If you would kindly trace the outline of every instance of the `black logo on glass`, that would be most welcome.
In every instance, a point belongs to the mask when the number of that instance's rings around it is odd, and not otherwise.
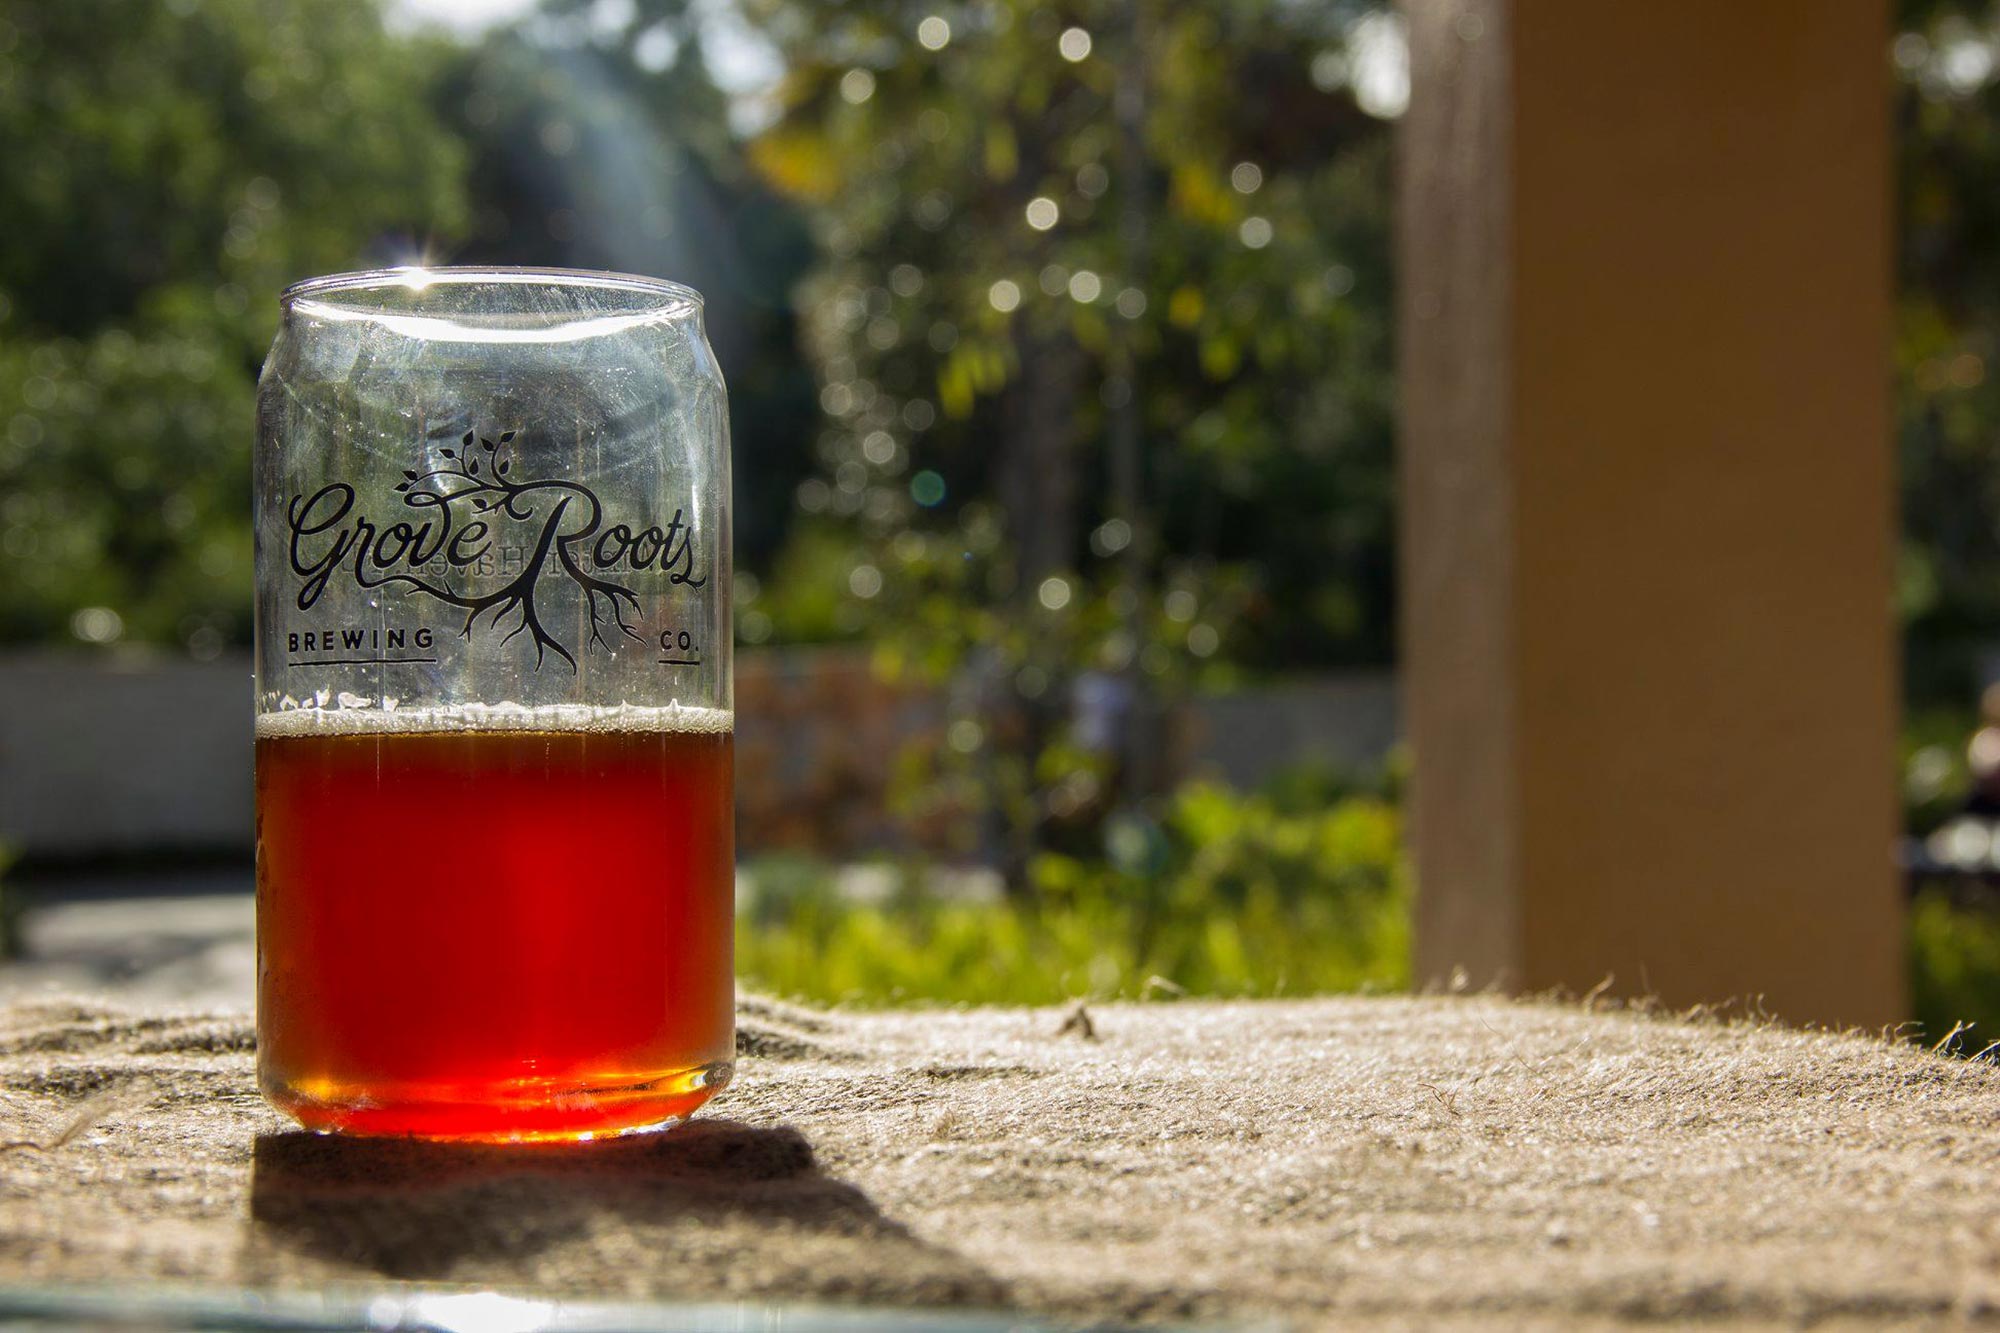
[[[398,587],[467,611],[461,636],[469,638],[482,615],[494,629],[515,618],[502,643],[526,631],[534,646],[537,671],[550,651],[576,669],[574,654],[543,624],[536,600],[545,575],[566,577],[582,589],[589,614],[588,647],[611,648],[607,633],[644,641],[624,613],[640,611],[639,596],[617,578],[628,572],[663,571],[671,584],[699,588],[692,527],[677,509],[668,525],[634,530],[623,522],[604,526],[605,508],[594,490],[577,482],[554,478],[524,480],[512,475],[511,430],[491,440],[467,431],[457,448],[441,449],[442,462],[424,471],[407,470],[396,489],[413,515],[383,525],[355,512],[356,488],[343,482],[330,483],[311,495],[294,495],[287,508],[291,568],[302,580],[296,603],[301,611],[312,609],[336,574],[346,574],[363,590]],[[498,539],[495,523],[530,524],[518,558],[505,562],[506,581],[489,592],[475,593],[456,584],[473,568],[491,568]]]

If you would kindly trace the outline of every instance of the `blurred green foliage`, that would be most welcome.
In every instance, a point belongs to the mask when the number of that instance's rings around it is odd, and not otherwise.
[[[1400,848],[1400,816],[1393,802],[1371,793],[1295,811],[1267,796],[1240,796],[1210,785],[1193,785],[1175,794],[1160,830],[1132,831],[1124,856],[1114,828],[1112,858],[1084,859],[1046,853],[1033,866],[1036,895],[996,902],[955,901],[930,891],[920,868],[905,868],[902,889],[886,902],[863,904],[842,897],[832,876],[809,863],[768,858],[748,868],[755,892],[738,928],[737,966],[747,985],[805,999],[877,1004],[919,999],[983,1003],[1051,1003],[1071,998],[1148,998],[1185,993],[1240,996],[1398,988],[1408,984],[1408,876]]]
[[[2000,165],[2000,82],[1993,77],[2000,8],[1987,0],[1903,0],[1892,57],[1898,76],[1895,108],[1898,151],[1898,325],[1895,344],[1896,404],[1904,545],[1898,573],[1899,600],[1906,627],[1908,694],[1919,703],[1966,704],[1980,688],[2000,626],[2000,470],[1996,464],[1995,429],[2000,420],[2000,211],[1990,184]]]
[[[1970,1032],[1953,1049],[1971,1055],[2000,1040],[2000,916],[1988,905],[1972,908],[1957,905],[1942,891],[1928,890],[1918,896],[1911,910],[1908,941],[1914,1018],[1919,1039],[1933,1043],[1943,1040],[1959,1023],[1971,1024]]]
[[[1052,7],[1018,1],[938,6],[930,19],[896,0],[750,0],[746,7],[786,56],[779,119],[749,144],[751,162],[808,209],[823,253],[803,292],[806,344],[826,418],[816,444],[821,473],[797,488],[802,510],[845,520],[850,630],[867,630],[889,667],[944,675],[982,647],[1037,681],[1090,663],[1172,677],[1226,669],[1386,660],[1390,650],[1390,401],[1387,237],[1388,125],[1358,110],[1340,64],[1350,31],[1369,11],[1359,4],[1174,7],[1106,0]],[[1128,410],[1141,474],[1121,496],[1117,435]]]
[[[711,332],[731,377],[743,567],[738,625],[749,642],[869,638],[885,671],[962,683],[947,746],[908,761],[898,801],[984,803],[1010,831],[1002,856],[1030,892],[1002,904],[948,903],[911,889],[891,912],[844,902],[817,871],[782,872],[743,948],[747,974],[802,995],[1016,999],[1143,992],[1150,976],[1220,994],[1337,988],[1403,980],[1407,875],[1393,854],[1394,792],[1301,773],[1253,798],[1193,787],[1163,798],[1119,785],[1124,755],[1080,744],[1068,727],[1080,676],[1119,677],[1158,694],[1253,672],[1388,661],[1393,641],[1390,128],[1356,87],[1361,51],[1388,22],[1364,0],[1172,6],[1141,0],[906,4],[899,0],[741,0],[740,12],[777,50],[783,80],[749,115],[716,85],[705,49],[713,7],[690,0],[555,0],[469,44],[384,27],[381,0],[0,0],[0,643],[141,639],[206,656],[249,637],[248,471],[254,379],[285,283],[313,273],[419,258],[620,268],[687,278],[709,293]],[[1903,759],[1910,828],[1925,833],[1963,800],[1970,698],[2000,629],[2000,245],[2000,98],[1995,0],[1899,0],[1894,47],[1898,230],[1897,425],[1905,541],[1898,579],[1914,713]],[[1911,922],[1918,1009],[1934,1032],[1960,1017],[2000,1023],[2000,930],[1990,916],[1926,895]]]
[[[1900,744],[1904,830],[1917,838],[1929,834],[1962,809],[1973,785],[1967,754],[1967,741],[1979,725],[1976,711],[1968,707],[1937,707],[1913,709],[1905,715]]]
[[[738,566],[763,571],[785,539],[794,517],[792,486],[808,469],[818,410],[810,374],[799,354],[793,291],[815,254],[804,216],[751,171],[729,119],[729,100],[711,78],[704,56],[703,19],[711,7],[686,0],[641,0],[611,8],[590,0],[544,0],[535,15],[450,52],[435,80],[438,113],[465,145],[469,162],[467,227],[438,257],[454,262],[551,265],[660,275],[688,281],[705,295],[704,327],[728,378],[736,489],[731,523]],[[618,9],[616,23],[601,17],[607,8]]]
[[[373,5],[336,0],[177,0],[135,5],[112,0],[0,0],[0,386],[0,641],[131,636],[207,652],[247,637],[251,570],[248,510],[253,378],[275,325],[274,291],[298,276],[349,265],[395,238],[462,225],[465,152],[427,106],[428,75],[442,47],[385,33]]]
[[[981,852],[1022,886],[1038,852],[1092,849],[1113,814],[1159,804],[1158,723],[1173,692],[1258,671],[1388,661],[1392,644],[1388,123],[1363,109],[1349,78],[1354,35],[1385,21],[1370,4],[1249,0],[1223,7],[1087,0],[1055,7],[1018,0],[912,7],[897,0],[745,0],[744,8],[784,56],[776,119],[748,144],[751,164],[809,213],[821,255],[800,291],[805,353],[819,385],[818,473],[796,487],[813,556],[812,603],[774,577],[767,612],[782,635],[835,631],[866,637],[886,675],[953,683],[953,718],[942,739],[906,767],[899,805],[949,798],[982,819]],[[1093,690],[1117,719],[1079,736],[1077,689]]]

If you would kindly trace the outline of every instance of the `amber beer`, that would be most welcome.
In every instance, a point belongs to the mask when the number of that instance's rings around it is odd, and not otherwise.
[[[310,1129],[504,1139],[588,1137],[670,1122],[691,1113],[726,1080],[732,1059],[732,720],[725,710],[682,707],[478,709],[411,711],[301,709],[260,715],[256,745],[260,1063],[265,1095]]]
[[[661,279],[568,270],[428,267],[331,275],[288,287],[257,395],[255,680],[260,1083],[270,1102],[311,1130],[497,1141],[579,1139],[667,1126],[695,1111],[729,1079],[733,1066],[732,646],[727,399],[694,290]]]

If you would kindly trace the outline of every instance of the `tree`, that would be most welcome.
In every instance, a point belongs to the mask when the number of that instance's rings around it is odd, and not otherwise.
[[[797,352],[792,288],[812,258],[812,245],[797,209],[745,169],[726,98],[709,75],[702,44],[702,8],[679,0],[636,0],[611,16],[592,0],[545,0],[535,14],[458,54],[439,86],[438,111],[465,141],[471,156],[469,231],[448,253],[452,262],[557,265],[631,272],[677,279],[703,292],[705,324],[729,382],[732,442],[739,487],[733,516],[738,562],[762,568],[786,533],[791,485],[807,468],[814,390]]]
[[[275,291],[313,273],[404,259],[463,225],[463,153],[427,106],[444,47],[385,33],[377,4],[352,0],[177,0],[132,6],[112,0],[0,0],[0,283],[0,640],[130,637],[183,644],[204,655],[248,638],[251,571],[249,481],[255,375],[276,324]]]
[[[1386,133],[1345,88],[1350,35],[1384,20],[1355,5],[1166,6],[1150,0],[909,4],[891,0],[753,0],[747,8],[788,57],[779,118],[750,148],[763,176],[811,208],[826,256],[806,285],[806,345],[827,420],[816,444],[821,474],[799,487],[805,542],[845,551],[836,571],[848,623],[875,635],[884,669],[958,678],[965,692],[940,784],[1002,811],[1010,861],[1109,804],[1140,763],[1131,747],[1118,764],[1067,726],[1071,680],[1125,681],[1099,696],[1142,712],[1144,691],[1233,670],[1387,660],[1392,642]]]
[[[1994,434],[2000,425],[2000,377],[1993,374],[2000,351],[2000,218],[1990,185],[2000,162],[2000,84],[1995,81],[1996,6],[1983,0],[1923,0],[1899,6],[1899,33],[1892,52],[1897,80],[1899,299],[1895,360],[1904,545],[1898,586],[1908,637],[1910,694],[1918,700],[1944,697],[1962,706],[1980,683],[1980,657],[2000,634],[2000,471]]]

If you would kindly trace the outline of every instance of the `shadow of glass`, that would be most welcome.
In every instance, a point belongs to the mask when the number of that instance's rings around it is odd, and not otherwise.
[[[462,1262],[519,1263],[552,1245],[589,1233],[609,1219],[649,1230],[689,1219],[891,1237],[916,1245],[902,1226],[884,1217],[860,1189],[821,1173],[806,1137],[790,1127],[763,1128],[710,1117],[660,1133],[581,1144],[488,1145],[329,1136],[298,1132],[260,1135],[254,1144],[251,1197],[252,1224],[267,1237],[340,1263],[398,1279],[444,1278]]]

